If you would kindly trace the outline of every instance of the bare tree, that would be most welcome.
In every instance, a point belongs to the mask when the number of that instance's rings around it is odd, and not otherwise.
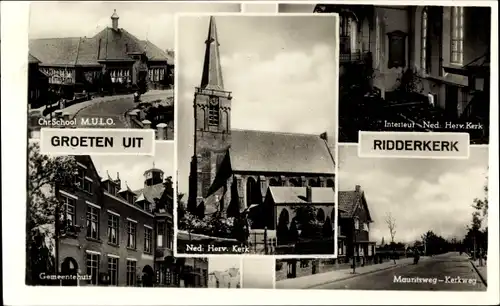
[[[396,221],[394,217],[393,217],[391,213],[387,213],[386,216],[385,221],[387,225],[390,232],[391,239],[391,243],[394,243],[394,239],[396,234]]]

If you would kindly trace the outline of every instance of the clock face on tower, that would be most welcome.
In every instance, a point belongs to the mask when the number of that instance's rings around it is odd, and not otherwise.
[[[210,104],[214,106],[215,106],[217,105],[219,101],[217,97],[211,97],[210,100]]]

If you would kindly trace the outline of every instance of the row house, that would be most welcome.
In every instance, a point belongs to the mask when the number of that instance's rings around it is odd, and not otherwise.
[[[40,70],[48,76],[51,88],[67,98],[71,99],[75,93],[88,92],[116,92],[142,86],[161,89],[173,86],[173,58],[166,52],[148,40],[141,40],[119,26],[119,17],[115,11],[111,17],[111,27],[107,27],[92,37],[30,39],[29,44],[30,53],[39,59]]]
[[[144,172],[144,187],[137,190],[130,189],[128,185],[121,182],[118,173],[115,179],[108,174],[101,178],[95,168],[91,158],[87,156],[75,156],[78,167],[74,188],[57,190],[62,207],[63,222],[58,231],[60,232],[56,255],[60,273],[64,275],[85,275],[90,279],[63,281],[63,285],[73,286],[78,285],[129,286],[172,286],[179,287],[184,283],[191,284],[190,269],[185,260],[176,260],[173,256],[173,228],[172,224],[173,192],[172,182],[170,178],[165,179],[163,171],[154,167]]]

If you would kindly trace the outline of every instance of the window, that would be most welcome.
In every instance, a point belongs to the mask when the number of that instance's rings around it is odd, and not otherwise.
[[[369,227],[368,223],[363,223],[363,230],[368,232],[369,231]]]
[[[111,182],[108,182],[108,192],[113,195],[116,195],[116,189],[115,185]]]
[[[109,257],[108,255],[108,270],[110,281],[110,285],[118,285],[118,260],[120,259],[113,257]]]
[[[157,225],[157,246],[160,248],[164,247],[163,246],[163,240],[165,229],[165,223],[163,222],[158,222]]]
[[[209,125],[216,126],[220,125],[219,124],[219,101],[217,97],[212,97],[211,99],[210,97],[208,116],[208,121]]]
[[[85,177],[83,181],[83,190],[91,194],[92,192],[92,180],[86,177]]]
[[[357,231],[359,228],[359,219],[358,218],[354,218],[354,227]]]
[[[451,63],[462,65],[463,61],[463,41],[464,37],[463,28],[464,24],[463,11],[463,7],[452,7],[451,20]]]
[[[79,167],[78,168],[77,173],[75,177],[75,184],[79,189],[83,189],[84,183],[85,171],[83,168]]]
[[[119,216],[109,213],[108,216],[108,242],[117,245],[119,244]]]
[[[170,249],[173,249],[173,229],[172,231],[171,225],[167,225],[166,232],[166,247]]]
[[[87,236],[88,238],[97,239],[99,238],[99,209],[93,206],[89,205],[87,208],[87,213],[86,217],[87,221],[86,223],[87,229]]]
[[[136,247],[136,233],[137,225],[135,222],[129,221],[128,220],[127,231],[128,236],[127,243],[127,247],[130,248],[135,249]]]
[[[144,252],[147,253],[151,253],[152,251],[152,236],[153,232],[151,228],[145,227],[144,228]]]
[[[421,56],[420,63],[421,68],[424,73],[428,71],[427,62],[427,51],[428,47],[427,45],[428,23],[428,17],[427,8],[424,8],[423,13],[422,11],[421,30]]]
[[[99,266],[100,256],[99,254],[91,253],[87,253],[86,263],[87,269],[87,273],[91,278],[89,282],[90,284],[97,285],[98,283]]]
[[[136,276],[135,278],[136,272],[136,261],[132,260],[127,260],[127,286],[134,286],[136,282]]]
[[[64,214],[65,214],[64,219],[65,224],[66,228],[70,229],[71,228],[75,225],[75,199],[62,195],[62,202]]]
[[[168,267],[166,270],[165,281],[166,285],[168,285],[172,284],[172,273],[170,269]]]

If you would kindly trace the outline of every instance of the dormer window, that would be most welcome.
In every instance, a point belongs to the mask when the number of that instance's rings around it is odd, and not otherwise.
[[[108,182],[108,192],[113,195],[116,195],[117,192],[116,187],[112,182]]]
[[[354,228],[355,230],[359,230],[359,220],[358,218],[354,218]]]

